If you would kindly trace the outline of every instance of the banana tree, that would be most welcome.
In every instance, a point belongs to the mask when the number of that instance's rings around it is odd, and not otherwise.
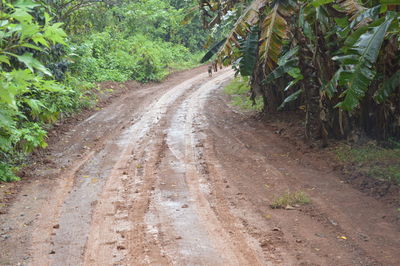
[[[371,113],[377,104],[388,112],[387,103],[399,93],[399,10],[399,1],[391,0],[369,1],[347,0],[316,0],[312,1],[298,0],[255,0],[247,3],[247,7],[242,13],[224,42],[219,42],[220,48],[207,53],[209,59],[214,53],[216,62],[227,65],[240,60],[241,74],[251,76],[250,82],[254,94],[262,94],[264,101],[264,110],[269,112],[282,107],[293,100],[297,101],[297,107],[305,106],[306,116],[306,137],[326,139],[327,135],[344,136],[356,127],[362,127],[365,114]],[[211,21],[215,21],[239,3],[243,5],[246,1],[209,1],[201,1],[203,10]],[[290,67],[282,63],[289,50],[296,50],[290,63]],[[258,43],[254,41],[254,26],[258,29]],[[400,137],[400,127],[394,130]],[[393,117],[385,122],[390,125]],[[293,69],[297,69],[297,77],[293,73]],[[380,132],[381,137],[387,133]],[[389,62],[392,68],[386,67]]]

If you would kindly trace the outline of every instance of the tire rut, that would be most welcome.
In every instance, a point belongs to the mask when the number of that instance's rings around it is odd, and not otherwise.
[[[111,255],[107,252],[98,251],[108,251],[113,246],[112,261],[117,262],[122,260],[125,256],[126,250],[125,246],[119,243],[124,242],[123,233],[131,229],[131,222],[125,217],[138,193],[132,193],[126,183],[133,187],[132,181],[127,181],[135,155],[143,158],[147,155],[134,152],[136,147],[142,139],[146,138],[150,131],[160,120],[171,103],[184,94],[186,90],[191,88],[192,84],[199,82],[207,76],[202,74],[183,82],[179,85],[172,88],[162,95],[159,100],[152,103],[143,114],[130,119],[131,126],[122,126],[122,135],[104,140],[104,146],[92,151],[73,166],[63,175],[63,184],[58,188],[64,192],[57,192],[58,204],[49,209],[45,225],[39,227],[34,234],[33,242],[38,248],[34,250],[33,265],[67,265],[82,264],[83,257],[88,265],[102,257],[102,254]],[[49,219],[57,226],[56,235],[53,228],[44,233],[42,228],[49,224]],[[140,179],[140,173],[143,169],[135,166],[136,171],[135,178]],[[91,249],[94,244],[98,249]],[[115,221],[114,216],[120,217]],[[88,122],[95,117],[90,117]]]
[[[241,249],[247,245],[235,240],[230,233],[238,229],[233,226],[227,231],[213,211],[206,197],[211,194],[213,189],[209,183],[207,164],[202,157],[202,146],[197,138],[204,138],[201,133],[202,129],[195,127],[199,125],[204,126],[204,122],[201,118],[202,107],[210,91],[217,89],[225,81],[232,76],[228,73],[223,75],[217,80],[209,81],[196,90],[170,115],[169,124],[166,131],[166,143],[168,148],[165,153],[157,180],[156,190],[151,201],[150,209],[146,216],[148,227],[148,233],[153,235],[154,241],[160,243],[165,256],[172,259],[171,264],[178,265],[253,265],[261,264],[255,253],[248,247]],[[145,263],[153,264],[155,262],[147,259]]]

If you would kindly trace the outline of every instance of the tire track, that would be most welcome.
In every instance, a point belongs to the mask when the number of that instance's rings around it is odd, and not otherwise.
[[[206,127],[205,122],[201,113],[209,93],[219,87],[232,77],[232,72],[227,72],[204,84],[187,97],[171,116],[166,134],[167,149],[157,181],[156,190],[152,198],[149,211],[146,215],[146,221],[148,225],[148,234],[152,234],[155,241],[161,245],[164,255],[170,258],[171,264],[178,265],[262,265],[262,257],[255,251],[255,247],[247,240],[248,236],[244,237],[235,225],[237,223],[226,208],[224,214],[227,218],[217,217],[207,197],[213,190],[208,178],[207,162],[201,160],[202,154],[202,145],[199,141],[202,129],[196,126]],[[228,220],[233,222],[229,224],[221,224]],[[155,264],[147,259],[146,263]]]

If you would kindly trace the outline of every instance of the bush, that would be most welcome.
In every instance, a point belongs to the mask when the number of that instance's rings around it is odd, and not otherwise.
[[[112,34],[107,31],[102,33],[94,33],[85,41],[74,48],[74,52],[79,56],[72,66],[72,70],[74,74],[79,75],[82,79],[94,82],[99,82],[108,80],[117,81],[135,80],[140,82],[159,81],[169,74],[170,69],[179,69],[179,65],[191,66],[186,63],[190,61],[193,66],[193,56],[188,49],[180,45],[160,40],[150,40],[148,36],[138,35],[124,39],[122,34]]]

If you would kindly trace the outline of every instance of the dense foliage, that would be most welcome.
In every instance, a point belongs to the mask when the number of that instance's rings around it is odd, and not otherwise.
[[[169,73],[170,68],[176,68],[196,59],[194,58],[186,47],[168,42],[162,41],[155,41],[144,35],[136,35],[126,38],[121,34],[113,34],[109,32],[94,33],[89,39],[76,46],[74,52],[80,56],[72,67],[72,71],[84,79],[90,81],[103,81],[107,80],[124,81],[134,79],[142,82],[162,80]]]
[[[16,165],[20,165],[25,156],[37,148],[45,148],[47,131],[55,121],[90,105],[95,102],[93,83],[107,80],[124,81],[132,79],[143,82],[160,80],[173,70],[190,67],[198,60],[199,50],[205,42],[204,32],[199,25],[201,16],[195,16],[184,28],[180,25],[186,14],[186,8],[196,5],[195,1],[152,0],[124,1],[98,0],[2,0],[0,4],[0,181],[7,181],[19,179],[15,175]]]
[[[187,67],[194,64],[199,58],[195,56],[204,41],[202,31],[196,23],[196,19],[186,27],[182,27],[181,22],[185,16],[185,10],[174,7],[169,1],[141,0],[139,1],[127,1],[112,5],[106,4],[101,4],[78,11],[70,19],[67,28],[73,35],[75,43],[73,52],[79,55],[72,69],[75,74],[87,80],[96,81],[111,80],[122,81],[133,79],[144,82],[161,80],[173,69]],[[188,2],[185,7],[189,6]]]
[[[17,179],[13,172],[12,164],[20,158],[20,152],[28,153],[37,147],[46,147],[44,124],[54,122],[60,115],[72,112],[85,102],[85,95],[79,88],[71,89],[68,85],[68,81],[61,83],[56,80],[58,74],[56,69],[52,70],[44,65],[59,47],[65,44],[66,33],[62,29],[62,23],[54,23],[49,15],[41,9],[39,5],[31,1],[18,1],[13,4],[3,1],[0,16],[0,154],[0,180],[6,181]]]
[[[399,103],[400,87],[399,69],[400,65],[399,42],[400,2],[387,0],[316,0],[310,1],[296,0],[212,1],[201,0],[199,3],[206,27],[215,27],[215,21],[221,21],[228,16],[238,17],[226,39],[215,52],[217,63],[226,65],[231,64],[238,65],[239,72],[245,76],[249,76],[253,95],[261,95],[264,100],[264,111],[271,113],[282,110],[304,109],[306,114],[305,119],[305,134],[310,139],[322,139],[325,146],[327,137],[356,137],[364,132],[371,136],[381,138],[395,137],[400,139],[400,107]]]

